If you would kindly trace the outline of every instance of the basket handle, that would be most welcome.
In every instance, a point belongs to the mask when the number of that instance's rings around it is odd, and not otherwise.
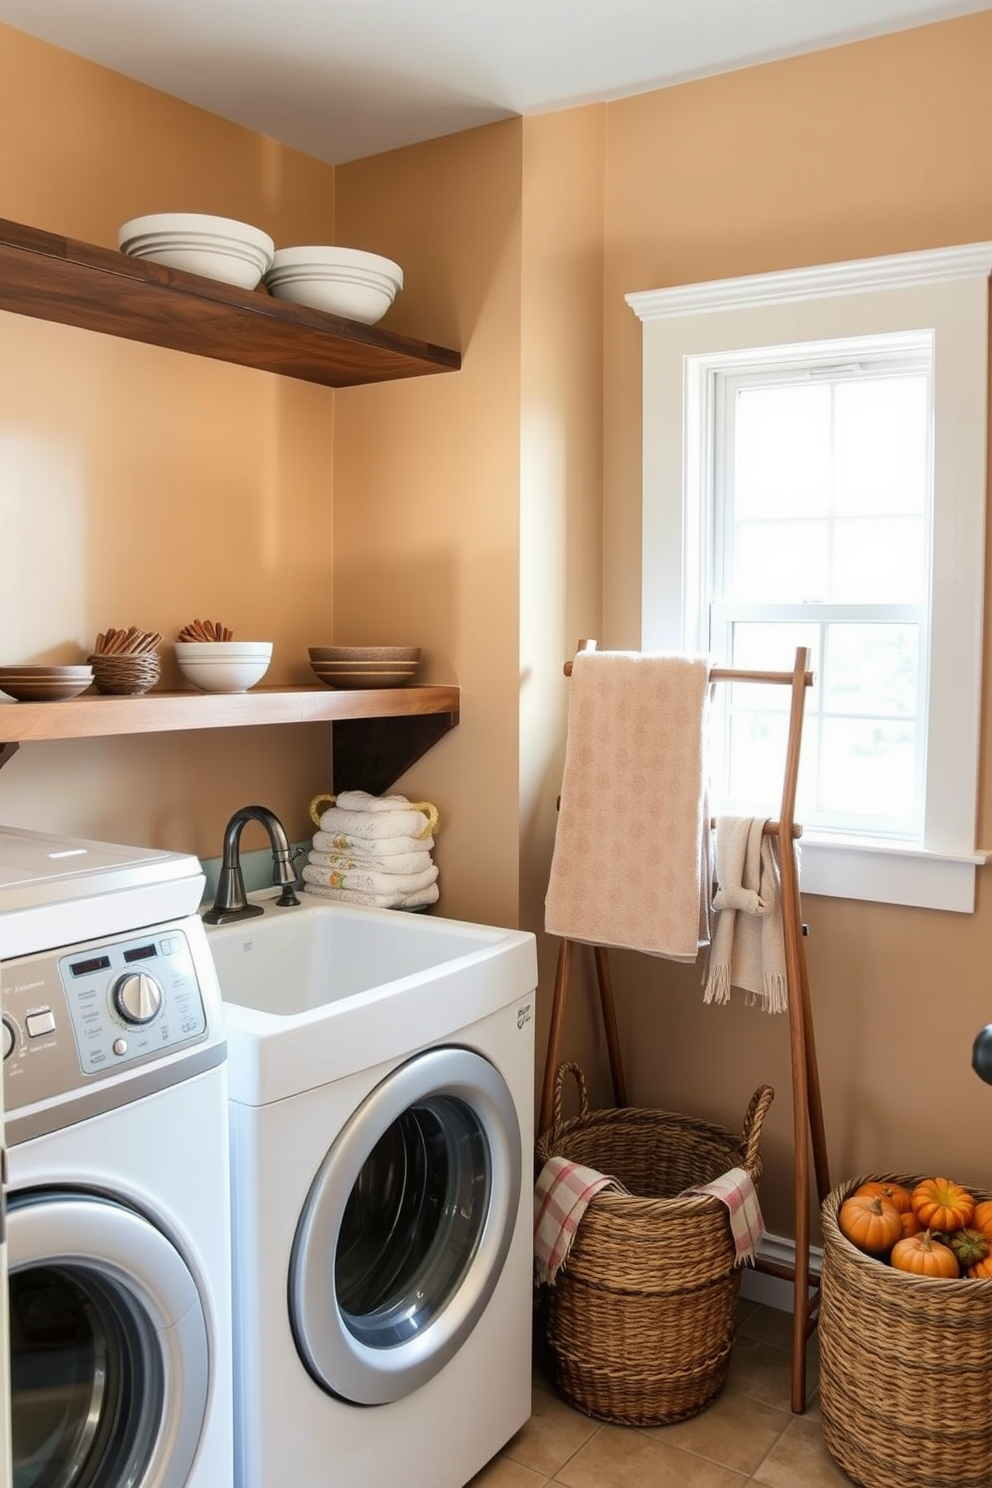
[[[774,1089],[766,1084],[758,1088],[752,1097],[744,1117],[742,1140],[744,1151],[743,1165],[752,1177],[759,1163],[759,1145],[763,1123],[774,1097]]]
[[[588,1112],[588,1091],[583,1071],[577,1063],[567,1061],[560,1064],[557,1071],[553,1095],[552,1134],[556,1134],[563,1124],[562,1108],[563,1086],[566,1075],[571,1074],[575,1080],[578,1089],[579,1103],[578,1117],[585,1117]]]
[[[421,830],[415,834],[415,840],[421,840],[434,835],[438,824],[438,809],[434,804],[426,802],[406,802],[406,809],[422,812],[427,818],[427,822]],[[312,821],[319,830],[324,806],[332,807],[336,804],[337,795],[329,793],[321,793],[312,798],[309,807],[309,813]]]

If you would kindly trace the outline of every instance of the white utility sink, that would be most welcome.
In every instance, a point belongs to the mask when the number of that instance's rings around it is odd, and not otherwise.
[[[332,1079],[450,1038],[451,1029],[471,1025],[517,998],[529,999],[537,983],[536,942],[530,933],[416,913],[358,908],[332,901],[306,900],[294,907],[276,906],[277,889],[248,896],[265,910],[261,916],[205,928],[224,1000],[229,1050],[231,1098],[259,1105],[299,1091],[305,1078],[316,1087]]]

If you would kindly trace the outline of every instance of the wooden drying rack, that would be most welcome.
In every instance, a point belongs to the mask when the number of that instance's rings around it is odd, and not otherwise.
[[[799,647],[792,673],[712,668],[709,681],[789,685],[792,692],[782,795],[778,821],[766,821],[764,831],[779,838],[782,910],[787,983],[793,1103],[795,1193],[795,1262],[793,1266],[758,1257],[756,1269],[794,1284],[791,1385],[791,1410],[799,1415],[806,1409],[806,1342],[818,1319],[819,1297],[818,1278],[810,1276],[809,1257],[810,1147],[818,1199],[821,1204],[831,1189],[804,947],[796,839],[802,834],[794,816],[806,688],[812,685],[807,648]],[[545,1132],[551,1123],[554,1088],[568,989],[573,942],[563,938],[559,946],[538,1130]],[[615,1102],[619,1107],[628,1104],[607,950],[598,945],[593,950]],[[578,650],[595,649],[595,642],[581,641]],[[571,674],[572,663],[565,663],[566,676]]]

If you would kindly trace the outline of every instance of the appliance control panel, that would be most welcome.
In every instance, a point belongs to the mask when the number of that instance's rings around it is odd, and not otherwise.
[[[2,962],[2,1046],[5,1101],[8,1109],[80,1089],[89,1077],[103,1076],[119,1068],[170,1053],[202,1038],[207,1030],[206,1014],[190,946],[181,921],[110,942],[93,942]]]

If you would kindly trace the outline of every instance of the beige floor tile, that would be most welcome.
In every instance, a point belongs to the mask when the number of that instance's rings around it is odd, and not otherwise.
[[[792,1314],[763,1304],[754,1304],[747,1313],[739,1312],[737,1322],[736,1335],[762,1342],[791,1351],[792,1337]]]
[[[791,1410],[791,1351],[738,1334],[735,1343],[724,1391],[735,1394],[744,1393],[768,1405],[784,1410]],[[819,1375],[818,1352],[814,1344],[808,1345],[806,1386],[808,1403],[818,1390]]]
[[[703,1411],[686,1421],[652,1430],[648,1434],[663,1440],[670,1445],[692,1452],[738,1472],[752,1473],[764,1459],[791,1419],[788,1413],[745,1394],[724,1391]]]
[[[747,1481],[746,1477],[670,1445],[646,1432],[605,1425],[557,1474],[553,1483],[569,1488],[742,1488]]]
[[[548,1477],[558,1472],[569,1460],[600,1428],[600,1424],[572,1408],[556,1394],[535,1379],[531,1418],[503,1449],[502,1455]]]
[[[543,1488],[550,1482],[548,1478],[504,1457],[496,1457],[481,1472],[471,1479],[466,1488]]]
[[[804,1417],[793,1417],[789,1426],[772,1449],[753,1477],[752,1482],[772,1488],[851,1488],[851,1481],[835,1462],[828,1452],[819,1422]]]

